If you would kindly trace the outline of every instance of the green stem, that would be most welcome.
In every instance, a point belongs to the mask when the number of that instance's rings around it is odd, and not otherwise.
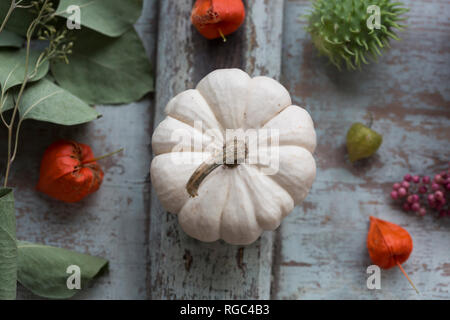
[[[32,22],[27,31],[26,59],[25,60],[25,71],[24,80],[20,88],[14,108],[11,120],[8,126],[8,149],[7,164],[4,182],[4,187],[7,187],[10,172],[12,163],[14,161],[15,155],[15,151],[14,153],[14,158],[13,157],[12,148],[13,132],[15,119],[18,111],[21,99],[26,86],[30,78],[28,74],[29,66],[30,53],[30,49],[31,39],[37,25],[42,17],[45,8],[49,0],[45,0],[45,1],[39,13],[37,18]],[[17,146],[14,146],[14,150],[17,151]],[[16,144],[18,140],[16,133]]]
[[[121,152],[125,149],[123,148],[120,149],[115,151],[99,157],[92,159],[87,160],[82,162],[83,165],[86,164],[92,163],[106,158]]]
[[[10,17],[16,6],[15,0],[12,0],[11,3],[10,7],[5,18],[0,27],[0,33],[2,32],[6,25],[6,24]]]

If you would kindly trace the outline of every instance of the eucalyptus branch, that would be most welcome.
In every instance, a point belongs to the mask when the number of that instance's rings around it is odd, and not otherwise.
[[[11,157],[10,161],[11,165],[14,161],[15,160],[18,148],[19,135],[22,122],[23,122],[23,119],[20,119],[16,130],[14,146],[14,150]]]
[[[21,6],[20,3],[24,1],[22,0],[17,0],[19,1],[13,0],[11,2],[11,3],[10,7],[1,25],[0,26],[0,33],[3,31],[7,23],[13,12],[16,8],[29,8],[33,5],[25,6]]]
[[[2,93],[0,99],[0,116],[2,121],[7,128],[9,127],[9,125],[5,119],[3,115],[3,108],[5,104],[8,97],[8,93],[4,94],[4,90],[2,88]]]
[[[11,120],[8,126],[8,149],[7,166],[5,176],[4,187],[7,187],[8,179],[12,163],[14,159],[12,152],[12,145],[13,129],[14,123],[19,107],[22,96],[24,91],[27,84],[30,79],[28,72],[29,68],[30,52],[30,47],[32,36],[35,31],[36,27],[38,26],[47,7],[49,0],[45,0],[40,8],[37,18],[31,23],[27,31],[26,48],[25,71],[24,80],[21,85],[13,110]],[[13,150],[17,151],[17,146],[15,145]],[[16,144],[19,140],[16,138]],[[16,136],[18,136],[17,131]]]
[[[6,25],[6,24],[11,16],[12,13],[16,7],[17,4],[16,4],[15,0],[12,0],[11,3],[10,7],[0,27],[0,33],[2,32]],[[20,4],[20,1],[19,2]]]

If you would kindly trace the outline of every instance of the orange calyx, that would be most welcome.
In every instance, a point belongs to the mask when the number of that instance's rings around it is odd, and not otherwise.
[[[102,183],[104,174],[100,166],[94,161],[88,161],[94,158],[92,150],[89,146],[74,141],[60,140],[49,146],[45,151],[41,162],[40,175],[37,186],[37,190],[44,193],[53,198],[70,203],[77,202],[98,190]],[[87,162],[86,166],[82,165]]]
[[[222,38],[225,42],[226,40],[225,36],[234,32],[241,26],[245,18],[245,8],[242,0],[197,0],[194,5],[191,15],[191,20],[196,29],[207,39],[211,39]]]
[[[389,269],[397,265],[418,294],[419,292],[400,264],[403,263],[408,259],[413,249],[413,242],[409,233],[403,228],[395,224],[370,216],[370,226],[367,241],[367,245],[370,257],[373,263],[384,269]]]

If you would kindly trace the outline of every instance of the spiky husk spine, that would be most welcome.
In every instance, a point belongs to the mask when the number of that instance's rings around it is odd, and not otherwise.
[[[389,0],[316,0],[313,4],[314,10],[307,16],[309,21],[307,29],[311,34],[314,43],[320,53],[328,56],[331,62],[340,69],[344,63],[348,69],[360,69],[362,63],[368,64],[367,57],[373,58],[371,59],[377,62],[377,57],[381,56],[383,48],[390,47],[389,43],[390,39],[399,40],[393,29],[401,30],[405,27],[397,23],[405,19],[400,16],[409,10],[402,7],[402,3]],[[367,26],[367,21],[372,13],[367,13],[367,8],[371,5],[376,5],[380,8],[381,28],[370,30]]]

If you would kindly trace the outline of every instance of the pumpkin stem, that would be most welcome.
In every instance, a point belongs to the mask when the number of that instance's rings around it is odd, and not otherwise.
[[[200,185],[207,176],[214,170],[220,166],[224,165],[230,168],[234,167],[244,162],[248,154],[248,150],[247,146],[244,141],[238,141],[237,137],[234,137],[234,141],[225,143],[223,147],[223,152],[217,155],[212,157],[204,162],[194,171],[186,185],[186,189],[188,193],[191,197],[196,197],[198,194],[198,190]]]
[[[415,290],[418,295],[419,293],[419,292],[417,288],[415,286],[412,281],[404,270],[401,265],[398,261],[396,261],[397,265],[400,269],[411,285]]]
[[[223,40],[223,42],[226,42],[227,40],[221,29],[222,28],[218,28],[218,31]]]
[[[121,152],[125,149],[123,148],[120,149],[115,151],[99,157],[92,159],[83,161],[82,163],[83,165],[86,164],[92,163],[103,159],[111,156]]]

